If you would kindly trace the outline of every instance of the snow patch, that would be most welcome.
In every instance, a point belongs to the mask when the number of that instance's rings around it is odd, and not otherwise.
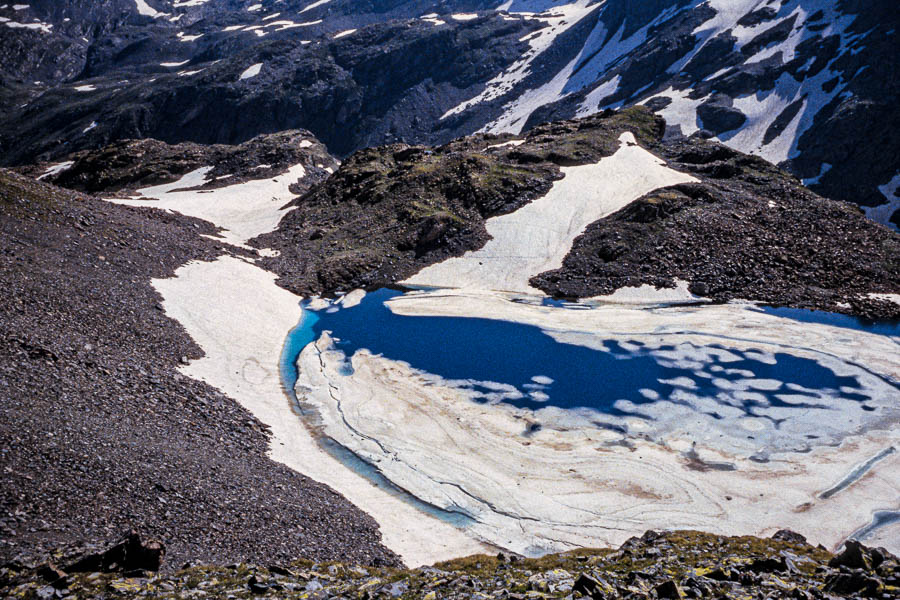
[[[194,190],[188,189],[205,184],[212,167],[204,167],[190,172],[177,181],[138,190],[139,197],[128,199],[110,199],[111,202],[132,206],[148,206],[176,212],[208,221],[224,229],[220,235],[225,242],[246,248],[246,242],[257,236],[274,230],[284,214],[292,209],[283,206],[295,196],[288,187],[307,175],[302,163],[273,178],[250,181],[212,190]]]
[[[306,7],[300,11],[300,15],[301,14],[314,9],[327,3],[331,0],[319,0],[314,2]]]
[[[243,71],[239,77],[239,80],[244,80],[249,79],[255,77],[260,73],[263,63],[256,63]]]
[[[74,165],[74,161],[66,161],[64,162],[56,163],[49,166],[40,176],[36,178],[39,181],[49,177],[55,176],[69,169]]]
[[[189,35],[182,32],[178,32],[177,37],[181,42],[191,42],[203,37],[204,34]]]
[[[444,287],[538,293],[528,282],[532,276],[560,267],[574,240],[591,223],[619,209],[652,190],[679,183],[694,182],[695,178],[668,168],[661,160],[637,145],[634,135],[627,131],[619,137],[621,145],[616,153],[591,165],[562,168],[563,179],[557,181],[546,195],[509,214],[488,219],[484,225],[492,238],[483,248],[426,268],[404,282],[415,286]]]
[[[134,0],[136,5],[137,10],[140,15],[156,18],[167,16],[167,13],[163,13],[155,9],[146,2],[146,0]]]

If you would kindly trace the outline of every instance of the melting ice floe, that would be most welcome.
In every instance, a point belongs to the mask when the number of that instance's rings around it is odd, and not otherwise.
[[[474,396],[485,397],[471,382],[454,382],[417,371],[406,364],[360,350],[348,359],[327,334],[301,352],[297,396],[318,414],[324,433],[377,467],[387,477],[426,502],[473,516],[472,535],[526,553],[619,542],[648,528],[699,528],[727,533],[766,534],[787,525],[831,546],[871,520],[871,513],[900,492],[900,458],[889,452],[863,477],[838,494],[823,499],[820,494],[870,458],[900,442],[897,420],[900,374],[896,339],[837,327],[796,322],[742,306],[647,308],[607,305],[585,313],[509,301],[511,296],[493,293],[447,290],[398,296],[387,304],[394,313],[424,317],[450,316],[500,319],[539,326],[561,343],[600,348],[611,339],[624,347],[635,342],[661,360],[722,385],[719,393],[704,398],[693,393],[690,378],[673,382],[675,393],[640,405],[616,404],[623,415],[545,408],[523,409],[506,402],[473,402]],[[825,393],[752,376],[746,358],[763,364],[783,354],[810,360],[855,384]],[[554,389],[540,374],[532,379],[543,394]],[[731,364],[741,364],[742,373],[725,375]],[[498,397],[512,391],[494,383]],[[497,352],[502,352],[506,340],[497,340]]]
[[[631,346],[686,374],[658,382],[634,382],[645,401],[618,401],[609,414],[514,403],[526,393],[539,404],[550,400],[554,390],[537,377],[521,389],[487,381],[447,380],[364,350],[346,357],[327,333],[300,353],[297,395],[317,416],[325,434],[375,466],[391,481],[428,503],[473,517],[469,532],[486,541],[526,553],[619,542],[648,528],[702,528],[727,533],[767,533],[788,525],[830,546],[871,520],[871,513],[900,492],[900,459],[891,454],[839,495],[822,499],[818,494],[874,455],[900,443],[898,339],[825,325],[794,322],[741,305],[661,308],[658,303],[694,300],[684,281],[672,292],[638,289],[620,291],[591,311],[572,311],[510,300],[510,295],[483,291],[491,289],[533,293],[527,279],[558,264],[584,226],[653,189],[686,180],[686,176],[667,169],[625,135],[619,152],[595,165],[570,168],[547,196],[511,214],[488,220],[486,226],[493,239],[482,249],[425,269],[405,283],[458,289],[404,295],[388,302],[391,311],[407,315],[497,319],[536,325],[560,343],[581,345],[608,353],[610,340],[623,349]],[[758,375],[749,368],[779,360],[809,361],[845,382],[826,391]],[[497,340],[497,352],[514,340]],[[591,186],[602,183],[606,198]],[[541,202],[554,199],[549,212]]]

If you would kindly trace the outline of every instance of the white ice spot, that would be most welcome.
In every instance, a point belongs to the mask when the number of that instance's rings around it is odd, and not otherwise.
[[[507,147],[514,147],[523,144],[526,140],[511,140],[506,142],[491,145],[486,148],[487,150],[492,149]]]
[[[348,30],[342,31],[336,34],[335,34],[333,39],[338,39],[347,36],[351,35],[357,31],[357,29],[350,29]]]
[[[135,0],[135,2],[138,13],[144,16],[148,16],[153,18],[157,18],[167,16],[167,13],[163,13],[155,9],[146,2],[146,0]]]
[[[832,165],[829,163],[823,163],[817,176],[810,178],[804,179],[802,183],[806,186],[809,186],[818,184],[823,176],[832,169]]]
[[[239,80],[244,80],[249,79],[255,77],[260,73],[263,63],[256,63],[245,70],[240,74]]]
[[[177,37],[181,42],[191,42],[196,40],[203,36],[204,34],[189,35],[182,32],[178,32]]]
[[[317,0],[300,11],[300,14],[316,8],[323,5],[331,1],[329,0]]]
[[[53,164],[46,169],[43,174],[38,177],[37,176],[37,180],[42,180],[48,177],[52,177],[57,175],[67,170],[74,165],[74,161],[67,161]]]
[[[53,26],[54,25],[40,22],[28,23],[18,23],[2,17],[0,17],[0,21],[8,27],[15,29],[26,29],[39,31],[43,33],[49,33]]]

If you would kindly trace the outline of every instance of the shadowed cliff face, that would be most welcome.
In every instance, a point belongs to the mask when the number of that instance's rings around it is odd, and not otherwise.
[[[892,1],[789,0],[776,6],[748,0],[571,1],[516,0],[507,2],[484,0],[364,2],[250,1],[175,3],[170,0],[106,0],[99,2],[37,1],[22,10],[0,9],[2,53],[0,163],[12,164],[52,158],[119,139],[152,137],[169,142],[240,143],[262,133],[297,128],[309,129],[339,156],[367,146],[396,142],[438,144],[480,130],[517,133],[541,123],[644,102],[666,118],[673,131],[688,135],[698,130],[738,150],[759,155],[794,172],[820,194],[881,209],[869,213],[887,223],[895,215],[887,203],[896,200],[891,182],[898,174],[897,128],[896,37],[898,14]],[[258,75],[240,79],[249,67],[261,64]]]

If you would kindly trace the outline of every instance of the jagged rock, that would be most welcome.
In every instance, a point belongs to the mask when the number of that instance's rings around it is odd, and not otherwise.
[[[68,575],[64,570],[59,568],[52,563],[48,563],[38,569],[37,574],[56,589],[64,589],[69,586]]]
[[[787,529],[781,529],[771,536],[773,540],[784,541],[794,543],[805,544],[807,541],[805,536]]]
[[[138,531],[131,531],[118,543],[103,551],[86,555],[63,569],[68,573],[91,572],[105,572],[158,571],[162,565],[165,554],[165,547],[161,542],[154,540],[146,540]]]
[[[845,544],[844,550],[829,562],[829,566],[834,568],[845,567],[852,569],[862,569],[868,571],[872,570],[873,565],[869,555],[869,550],[856,540],[848,540]]]
[[[679,587],[674,581],[670,579],[658,584],[653,588],[658,598],[663,599],[669,599],[678,600],[684,597]]]
[[[478,555],[411,570],[373,566],[363,569],[340,563],[313,563],[306,561],[279,564],[273,571],[239,563],[221,567],[197,565],[179,572],[162,572],[152,578],[124,580],[120,574],[95,574],[73,578],[66,593],[77,598],[105,596],[114,588],[135,597],[176,596],[219,597],[254,595],[274,597],[349,598],[374,600],[380,598],[427,598],[447,600],[557,598],[588,598],[596,600],[710,598],[729,600],[753,598],[806,600],[832,598],[889,598],[895,591],[896,576],[871,573],[842,567],[839,572],[826,564],[834,557],[826,551],[805,544],[792,550],[805,568],[791,571],[753,573],[749,565],[783,557],[785,542],[747,537],[725,537],[693,532],[663,532],[637,538],[635,552],[616,552],[605,549],[577,551],[510,562],[492,556]],[[59,593],[32,567],[0,585],[0,596],[12,590],[20,597],[59,597]],[[722,580],[699,575],[722,563],[734,564],[730,577]],[[886,556],[881,568],[893,570],[897,568],[894,557]],[[652,550],[664,551],[657,556]]]
[[[824,591],[844,595],[859,595],[869,597],[875,597],[882,587],[882,582],[875,577],[871,577],[861,572],[853,572],[851,573],[836,573],[832,575],[827,579],[824,587]]]
[[[753,560],[748,566],[748,569],[756,573],[769,573],[786,571],[788,567],[786,560],[782,555],[777,557],[767,557]]]

